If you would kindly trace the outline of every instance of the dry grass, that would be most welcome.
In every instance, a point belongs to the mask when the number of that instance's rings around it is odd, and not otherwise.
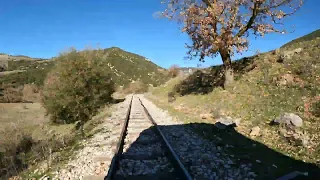
[[[20,103],[22,102],[27,103],[36,102],[40,102],[41,99],[40,94],[40,89],[37,85],[33,84],[25,84],[22,86],[15,87],[14,85],[8,85],[2,86],[2,92],[0,92],[0,103]]]
[[[0,76],[8,75],[13,74],[25,72],[25,70],[15,70],[11,71],[8,71],[0,72]]]
[[[81,137],[78,131],[75,130],[75,124],[70,124],[54,125],[49,123],[49,117],[46,116],[46,112],[40,103],[0,103],[0,158],[0,179],[18,175],[25,179],[34,178],[38,178],[56,168],[60,167],[72,157],[74,151],[81,147]],[[110,106],[105,106],[98,111],[100,112],[84,125],[84,128],[87,139],[97,132],[100,131],[99,126],[110,114],[111,109]],[[35,169],[38,169],[37,173],[33,173]]]
[[[134,93],[137,94],[147,92],[149,87],[147,86],[149,85],[142,83],[144,82],[138,81],[134,81],[136,82],[132,82],[128,85],[129,86],[121,91],[118,91],[124,94],[130,94]]]
[[[40,94],[40,90],[36,85],[32,84],[26,84],[23,86],[22,93],[23,97],[22,98],[24,102],[40,102],[41,99]]]
[[[0,115],[1,113],[0,121],[1,125],[0,128],[0,132],[2,132],[11,128],[7,128],[10,127],[14,124],[18,124],[19,126],[23,126],[22,125],[28,129],[32,129],[36,126],[40,126],[42,124],[49,122],[49,118],[45,116],[45,110],[40,103],[0,103]],[[1,135],[0,133],[0,137],[1,139]]]
[[[0,130],[0,167],[4,165],[7,168],[0,171],[0,178],[18,174],[26,166],[31,166],[37,164],[37,162],[44,160],[48,157],[48,152],[55,148],[60,148],[66,146],[73,141],[73,125],[68,125],[54,126],[49,124],[49,119],[46,115],[46,112],[40,103],[0,103],[0,115],[1,113],[0,122],[1,123]]]

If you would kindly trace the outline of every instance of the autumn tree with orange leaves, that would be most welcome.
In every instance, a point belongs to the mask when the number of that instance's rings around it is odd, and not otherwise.
[[[190,58],[199,57],[199,60],[203,62],[205,57],[215,57],[220,54],[224,67],[225,87],[234,82],[234,74],[231,62],[231,57],[236,53],[240,53],[247,50],[249,45],[248,36],[253,33],[256,36],[263,36],[269,33],[287,33],[283,27],[283,19],[295,13],[303,4],[305,0],[166,0],[161,3],[167,4],[167,9],[163,12],[161,12],[161,16],[175,20],[182,24],[182,31],[188,34],[193,43],[185,46],[188,48],[188,54]]]

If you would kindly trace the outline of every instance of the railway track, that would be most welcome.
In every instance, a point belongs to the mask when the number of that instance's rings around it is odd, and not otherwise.
[[[125,120],[115,152],[114,156],[112,159],[108,173],[105,179],[110,180],[136,180],[140,179],[142,180],[146,179],[158,180],[162,179],[171,180],[190,180],[192,179],[189,173],[183,165],[163,134],[141,101],[138,96],[132,96]]]

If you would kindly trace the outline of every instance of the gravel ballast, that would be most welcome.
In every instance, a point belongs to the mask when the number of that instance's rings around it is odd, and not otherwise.
[[[113,149],[118,141],[123,121],[125,118],[129,104],[132,97],[128,96],[125,101],[114,105],[114,111],[111,116],[106,118],[103,124],[99,125],[100,131],[91,138],[87,140],[82,143],[84,148],[75,152],[76,155],[61,169],[54,172],[54,176],[53,179],[94,179],[101,176],[101,180],[107,174],[109,167],[111,161],[113,156]]]
[[[149,112],[152,117],[160,127],[166,137],[180,158],[180,159],[184,165],[188,170],[194,179],[225,179],[229,180],[236,179],[254,179],[257,175],[251,171],[252,164],[238,164],[233,161],[230,154],[226,154],[224,151],[224,148],[219,147],[211,141],[204,139],[192,131],[191,128],[186,126],[182,123],[174,120],[168,113],[168,112],[161,109],[148,100],[141,94],[139,97]]]

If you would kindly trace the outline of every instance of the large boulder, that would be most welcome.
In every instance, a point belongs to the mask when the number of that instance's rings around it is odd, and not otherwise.
[[[278,117],[272,121],[272,124],[283,124],[293,126],[295,127],[299,127],[303,126],[303,121],[298,115],[291,113],[284,113],[284,114]]]

